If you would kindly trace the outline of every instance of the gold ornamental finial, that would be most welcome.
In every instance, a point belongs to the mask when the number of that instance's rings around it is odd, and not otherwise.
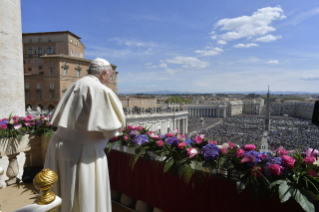
[[[39,197],[37,203],[40,205],[44,205],[52,203],[55,200],[56,196],[50,189],[52,188],[58,179],[58,175],[53,171],[49,169],[43,169],[42,171],[37,174],[33,180],[33,183],[35,187],[43,192]]]

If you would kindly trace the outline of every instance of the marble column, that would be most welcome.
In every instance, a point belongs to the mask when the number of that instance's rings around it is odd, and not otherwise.
[[[1,0],[0,3],[0,69],[0,106],[0,119],[7,118],[11,114],[21,116],[25,116],[25,108],[24,85],[23,55],[22,42],[21,12],[21,5],[20,0]]]

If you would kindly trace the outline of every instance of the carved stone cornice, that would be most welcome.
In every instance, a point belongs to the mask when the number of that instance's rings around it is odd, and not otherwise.
[[[69,69],[69,66],[65,64],[60,67],[62,68]]]

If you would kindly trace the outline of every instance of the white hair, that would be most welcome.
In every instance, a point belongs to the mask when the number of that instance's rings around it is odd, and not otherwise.
[[[99,58],[94,59],[96,60],[92,60],[87,71],[89,73],[87,74],[95,75],[99,75],[105,70],[106,70],[108,74],[109,73],[111,66],[111,64],[107,61],[103,59]]]

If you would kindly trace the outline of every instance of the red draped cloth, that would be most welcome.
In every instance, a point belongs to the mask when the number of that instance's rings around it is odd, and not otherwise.
[[[177,175],[172,176],[170,172],[163,173],[163,165],[155,161],[144,161],[141,157],[136,163],[133,172],[131,168],[130,163],[132,156],[125,153],[113,150],[108,156],[109,170],[111,189],[127,195],[134,199],[141,200],[166,212],[219,212],[241,211],[250,212],[263,212],[278,211],[283,212],[287,211],[292,212],[303,211],[299,204],[292,199],[285,203],[281,204],[277,196],[267,199],[260,194],[257,202],[253,197],[248,188],[241,192],[243,193],[238,194],[236,188],[236,182],[217,177],[204,178],[204,183],[196,183],[194,189],[190,182],[187,186]]]

